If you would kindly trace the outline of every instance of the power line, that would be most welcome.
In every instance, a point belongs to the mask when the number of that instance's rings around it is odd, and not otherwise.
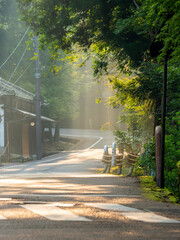
[[[28,65],[28,66],[23,72],[16,80],[13,84],[16,84],[24,74],[29,68],[31,66],[32,62]]]
[[[9,82],[10,82],[12,78],[14,75],[14,74],[19,66],[27,50],[27,47],[26,47],[20,59],[13,72],[11,76],[8,81]]]
[[[27,50],[27,47],[26,47],[18,63],[15,68],[8,81],[6,82],[9,83],[14,75],[14,74],[19,66]],[[2,93],[5,88],[5,87],[1,89],[1,96],[2,94]]]
[[[5,61],[0,67],[0,69],[3,67],[10,58],[14,53],[21,43],[26,35],[30,28],[30,24],[23,36],[19,42],[16,47]]]

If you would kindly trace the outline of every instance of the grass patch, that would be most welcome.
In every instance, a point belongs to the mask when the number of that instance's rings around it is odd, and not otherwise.
[[[176,197],[167,189],[166,188],[162,189],[158,187],[157,186],[155,181],[154,181],[152,176],[139,176],[140,183],[141,189],[142,189],[144,193],[143,195],[147,198],[153,200],[165,202],[177,203],[178,201]]]

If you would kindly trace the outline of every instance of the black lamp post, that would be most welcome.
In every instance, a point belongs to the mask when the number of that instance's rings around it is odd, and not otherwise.
[[[161,176],[160,181],[160,188],[164,188],[164,161],[165,145],[165,133],[166,113],[166,101],[167,85],[167,53],[164,58],[164,67],[163,84],[163,91],[162,108],[162,131],[161,148],[161,162],[162,166],[160,176]]]
[[[160,163],[161,169],[159,170],[159,174],[158,185],[160,188],[164,188],[164,166],[165,140],[165,130],[166,106],[166,102],[167,84],[167,67],[168,55],[166,52],[164,59],[164,65],[163,84],[163,89],[162,108],[162,126],[161,145],[161,150]],[[157,57],[160,53],[160,52],[163,47],[163,43],[159,41],[156,41],[156,38],[152,43],[150,47],[150,51],[151,57]]]

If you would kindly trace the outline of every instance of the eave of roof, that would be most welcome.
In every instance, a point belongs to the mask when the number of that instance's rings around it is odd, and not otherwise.
[[[26,116],[30,118],[31,119],[35,119],[36,118],[36,114],[34,113],[28,112],[23,110],[10,107],[6,107],[8,106],[5,107],[12,111],[16,112],[24,116]],[[50,118],[43,116],[41,116],[41,120],[44,121],[48,122],[55,123],[56,121]]]
[[[23,110],[18,109],[14,109],[17,110],[15,111],[22,114],[26,116],[33,117],[31,118],[36,118],[36,114],[28,112]],[[55,120],[52,119],[44,116],[41,116],[41,120],[50,122],[55,123]]]
[[[14,95],[25,99],[32,100],[34,99],[35,96],[36,95],[16,85],[5,80],[1,78],[0,79],[0,93],[1,97],[3,95]]]

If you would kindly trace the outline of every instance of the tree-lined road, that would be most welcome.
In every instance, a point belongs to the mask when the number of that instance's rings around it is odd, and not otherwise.
[[[79,143],[75,144],[73,149],[69,151],[61,152],[58,154],[52,156],[46,157],[41,160],[37,161],[32,161],[21,164],[11,164],[7,166],[2,167],[0,171],[0,178],[4,178],[6,174],[11,176],[14,174],[19,175],[46,175],[51,174],[52,177],[55,174],[63,175],[66,174],[94,174],[96,169],[102,167],[101,161],[103,150],[105,144],[111,146],[114,139],[111,131],[107,131],[103,132],[98,130],[90,130],[68,129],[61,129],[61,136],[67,136],[73,138],[78,138],[80,139]]]
[[[120,178],[116,176],[97,174],[96,170],[102,166],[101,163],[103,148],[96,148],[105,144],[110,145],[113,139],[107,132],[102,135],[98,132],[81,130],[79,136],[85,135],[81,151],[78,144],[78,149],[60,153],[53,156],[46,157],[39,161],[25,162],[27,163],[5,166],[0,168],[0,240],[19,240],[23,239],[40,240],[54,240],[58,239],[63,240],[69,239],[88,240],[113,238],[114,240],[125,239],[179,239],[180,233],[179,229],[180,223],[179,213],[180,207],[175,205],[155,202],[142,198],[137,179],[135,178]],[[78,135],[75,130],[61,130],[61,135]]]

